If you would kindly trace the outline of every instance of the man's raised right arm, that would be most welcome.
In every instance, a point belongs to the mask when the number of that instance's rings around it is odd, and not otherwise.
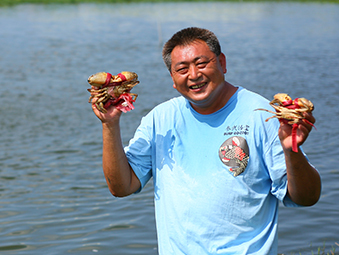
[[[102,122],[103,148],[103,170],[110,191],[114,196],[119,197],[127,196],[137,191],[141,185],[139,180],[128,162],[122,143],[120,132],[120,124],[119,122],[122,112],[114,107],[109,108],[107,113],[103,114],[97,110],[93,104],[93,111]]]

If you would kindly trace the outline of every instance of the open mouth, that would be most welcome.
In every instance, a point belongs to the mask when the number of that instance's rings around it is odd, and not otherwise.
[[[192,89],[195,90],[195,89],[199,89],[205,86],[207,84],[205,83],[200,83],[202,84],[193,85],[188,88]]]

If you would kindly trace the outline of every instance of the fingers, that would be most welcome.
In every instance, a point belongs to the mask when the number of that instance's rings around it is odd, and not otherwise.
[[[313,124],[317,121],[316,120],[311,112],[305,112],[304,115],[305,119],[306,119]]]
[[[315,124],[316,120],[313,115],[313,114],[309,112],[305,112],[304,115],[305,119],[302,120],[301,124],[305,126],[308,129],[309,133],[312,129],[313,126],[315,128],[314,122]]]

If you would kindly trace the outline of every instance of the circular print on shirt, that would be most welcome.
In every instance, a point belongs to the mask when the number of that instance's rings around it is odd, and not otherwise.
[[[232,175],[237,176],[242,173],[243,173],[248,163],[249,155],[249,150],[247,142],[243,137],[237,136],[235,136],[228,139],[220,146],[219,151],[219,156],[221,160],[226,166],[230,167],[229,170],[234,174]]]

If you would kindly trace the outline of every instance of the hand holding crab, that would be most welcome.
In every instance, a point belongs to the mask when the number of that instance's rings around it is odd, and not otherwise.
[[[282,123],[288,124],[292,126],[292,149],[294,152],[298,152],[297,141],[297,131],[299,124],[303,121],[310,125],[314,127],[313,123],[306,119],[305,114],[313,112],[314,106],[311,101],[310,101],[305,98],[297,98],[293,100],[288,94],[283,93],[279,93],[274,96],[274,99],[269,104],[277,111],[275,112],[261,108],[255,110],[261,110],[269,112],[275,114],[272,116],[265,120],[267,121],[273,118],[278,118]]]
[[[133,72],[124,71],[116,75],[111,75],[110,73],[102,72],[97,73],[92,75],[88,78],[88,83],[93,87],[87,90],[92,94],[89,98],[89,102],[95,105],[100,112],[105,113],[107,112],[107,108],[111,105],[124,112],[126,112],[134,109],[133,103],[137,99],[137,94],[131,93],[130,94],[130,90],[139,83],[137,74]]]

